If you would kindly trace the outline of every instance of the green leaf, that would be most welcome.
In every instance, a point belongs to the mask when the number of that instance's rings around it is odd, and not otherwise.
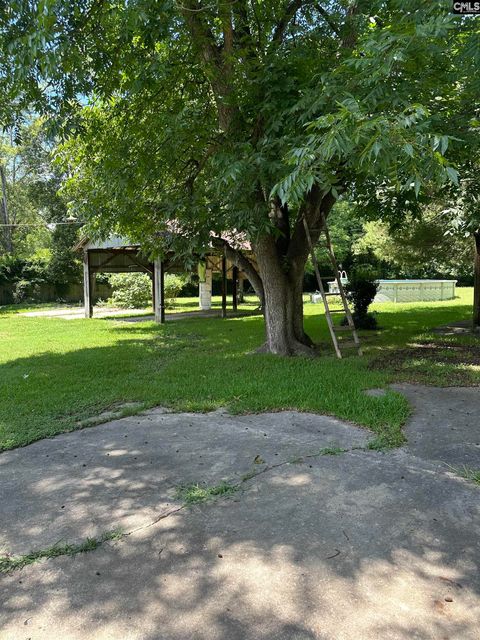
[[[458,185],[459,183],[458,177],[459,175],[457,170],[450,166],[447,166],[445,169],[446,175],[447,173],[448,178],[454,185]]]

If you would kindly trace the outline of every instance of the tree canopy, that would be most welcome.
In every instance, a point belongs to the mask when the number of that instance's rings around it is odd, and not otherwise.
[[[400,220],[438,190],[456,187],[466,136],[476,137],[478,124],[471,110],[478,83],[479,32],[474,20],[450,15],[450,3],[406,0],[219,0],[214,2],[158,0],[83,0],[73,3],[57,0],[15,0],[1,10],[2,56],[10,72],[0,75],[0,91],[9,98],[2,120],[13,124],[16,111],[27,106],[55,115],[67,140],[60,154],[71,175],[66,191],[76,212],[102,234],[118,229],[161,253],[163,232],[175,228],[182,233],[167,236],[177,252],[186,256],[203,251],[214,234],[230,229],[248,235],[256,258],[250,261],[225,239],[225,251],[245,269],[264,301],[268,350],[277,353],[305,352],[309,341],[303,332],[301,286],[308,250],[302,220],[316,230],[341,193],[352,196],[372,217]]]

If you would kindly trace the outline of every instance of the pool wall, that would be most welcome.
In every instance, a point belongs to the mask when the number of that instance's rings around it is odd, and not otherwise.
[[[374,302],[392,302],[397,303],[423,301],[433,301],[450,300],[455,298],[455,294],[456,280],[378,280],[379,287]]]

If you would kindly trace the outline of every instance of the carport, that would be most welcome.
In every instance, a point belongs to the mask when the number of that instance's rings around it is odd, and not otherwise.
[[[85,316],[90,319],[93,315],[93,295],[95,287],[96,273],[121,273],[144,272],[150,275],[152,282],[152,291],[153,309],[156,322],[165,323],[165,288],[164,281],[165,273],[178,273],[186,271],[172,252],[161,259],[150,260],[143,254],[141,245],[131,243],[125,238],[118,236],[112,236],[104,241],[94,241],[85,236],[73,249],[83,253],[84,294]],[[230,277],[232,281],[232,311],[237,312],[238,291],[243,289],[244,274],[236,265],[229,261],[221,250],[212,249],[208,255],[199,261],[199,308],[204,311],[211,309],[212,285],[213,273],[221,273],[221,294],[222,298],[221,311],[222,318],[227,317],[227,282]]]

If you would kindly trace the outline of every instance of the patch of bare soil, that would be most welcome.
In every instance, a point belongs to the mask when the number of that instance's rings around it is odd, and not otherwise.
[[[460,321],[441,326],[434,329],[433,328],[433,332],[443,335],[473,335],[477,336],[480,335],[477,331],[474,330],[471,319],[466,321]]]
[[[472,372],[464,368],[471,366],[480,366],[480,346],[471,345],[425,342],[427,343],[416,343],[404,348],[388,352],[374,358],[368,365],[371,370],[388,370],[397,375],[403,380],[407,380],[412,382],[433,383],[438,384],[438,375],[442,372],[446,377],[444,381],[448,386],[476,386],[480,384],[477,377],[472,378]]]

